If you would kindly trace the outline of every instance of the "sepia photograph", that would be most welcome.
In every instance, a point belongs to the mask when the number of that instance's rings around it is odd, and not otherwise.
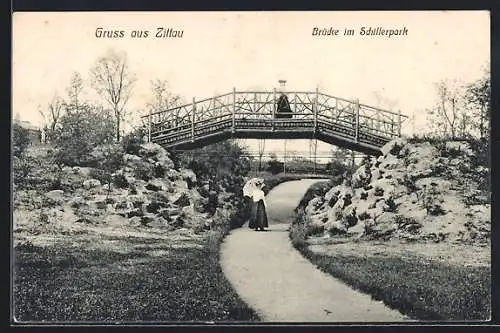
[[[395,324],[484,322],[491,321],[491,233],[490,134],[491,130],[490,11],[281,11],[117,12],[16,12],[12,14],[11,232],[11,323],[15,325],[144,324],[205,324],[384,323]]]

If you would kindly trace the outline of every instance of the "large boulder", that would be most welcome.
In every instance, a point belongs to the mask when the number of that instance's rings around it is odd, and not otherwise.
[[[347,233],[348,227],[344,224],[342,220],[327,220],[329,221],[324,224],[324,228],[325,232],[331,235],[336,235],[343,234]]]
[[[182,179],[186,181],[190,187],[194,185],[196,183],[197,179],[196,174],[190,169],[182,169],[181,171],[180,169],[180,174],[182,178]]]
[[[164,180],[162,179],[154,178],[156,179],[149,180],[146,186],[144,187],[148,190],[157,192],[160,191],[168,191],[170,187],[170,184]]]
[[[141,145],[141,147],[139,150],[139,155],[147,159],[151,158],[151,160],[157,162],[165,169],[173,169],[174,165],[173,161],[169,157],[167,151],[159,145],[155,143],[148,142]]]
[[[379,238],[386,239],[390,238],[397,229],[397,225],[395,223],[395,218],[396,214],[387,212],[384,212],[379,216],[375,219],[374,223],[366,226],[365,231],[366,235],[375,238]]]
[[[403,147],[407,145],[407,141],[405,139],[401,138],[397,138],[392,140],[386,144],[381,148],[382,155],[385,156],[389,155],[389,154],[397,156],[403,148]]]
[[[100,186],[101,186],[101,182],[99,180],[95,179],[90,179],[83,182],[83,186],[85,189],[89,189],[96,188]]]
[[[61,204],[65,199],[63,190],[53,190],[46,193],[45,192],[45,197],[46,197],[54,204]]]

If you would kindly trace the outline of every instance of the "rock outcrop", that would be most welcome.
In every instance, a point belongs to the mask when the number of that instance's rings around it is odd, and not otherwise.
[[[483,166],[475,166],[473,160],[474,152],[466,142],[449,142],[436,146],[430,143],[410,144],[403,139],[397,139],[390,142],[382,148],[383,156],[369,158],[354,173],[350,179],[345,179],[343,184],[333,187],[324,195],[312,199],[304,210],[308,223],[316,230],[323,230],[323,236],[340,235],[379,239],[400,238],[410,240],[423,240],[477,243],[489,242],[491,225],[489,197],[485,196],[474,180],[478,173],[487,175],[489,171]]]
[[[91,225],[108,224],[138,227],[147,227],[164,228],[168,230],[187,228],[199,231],[210,229],[214,223],[213,213],[207,211],[208,196],[203,189],[205,184],[198,184],[196,175],[192,170],[186,169],[176,170],[166,150],[157,144],[146,143],[141,146],[138,155],[124,154],[122,166],[111,175],[111,184],[94,178],[99,173],[83,172],[83,168],[64,168],[62,177],[67,183],[68,190],[51,190],[40,197],[35,191],[21,191],[17,193],[17,201],[22,203],[22,207],[17,207],[15,214],[27,210],[32,212],[43,211],[47,224],[56,224]],[[25,228],[22,218],[15,217],[15,228]],[[64,221],[59,216],[66,210]],[[220,196],[225,193],[216,193]],[[32,214],[32,219],[37,217]]]

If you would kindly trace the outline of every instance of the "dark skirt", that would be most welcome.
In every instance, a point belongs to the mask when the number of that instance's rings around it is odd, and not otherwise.
[[[265,206],[262,200],[260,200],[260,201],[252,203],[251,211],[250,215],[249,224],[249,228],[256,228],[254,229],[268,227],[268,221]]]

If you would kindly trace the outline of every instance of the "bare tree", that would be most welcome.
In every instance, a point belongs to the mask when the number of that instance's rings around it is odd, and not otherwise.
[[[79,72],[74,72],[71,77],[70,84],[66,89],[66,91],[68,95],[68,104],[75,108],[77,111],[81,104],[81,95],[83,91],[83,80]]]
[[[91,81],[92,86],[96,91],[109,105],[114,113],[116,128],[116,140],[119,141],[121,133],[121,124],[126,116],[126,111],[125,107],[131,95],[134,84],[136,80],[135,75],[129,71],[126,55],[118,53],[114,51],[109,51],[105,56],[98,58],[94,66],[90,71]]]
[[[427,111],[428,113],[428,121],[436,133],[444,137],[449,137],[454,140],[460,132],[460,127],[467,123],[463,118],[467,115],[464,113],[462,87],[456,82],[448,82],[444,80],[436,83],[436,88],[438,101],[434,107]]]
[[[44,123],[45,137],[47,141],[56,129],[63,114],[65,104],[62,98],[55,94],[52,100],[48,104],[46,109],[39,107],[39,112],[43,119]]]
[[[155,111],[159,111],[175,107],[180,105],[181,101],[181,97],[178,95],[172,93],[169,89],[168,81],[164,80],[157,79],[150,81],[152,94],[152,98],[148,103],[148,107]]]
[[[390,111],[396,109],[399,104],[398,100],[396,99],[390,99],[384,96],[383,95],[380,91],[374,91],[373,94],[376,100],[376,103],[379,107],[384,108]]]
[[[264,154],[265,150],[265,139],[259,139],[258,142],[258,159],[259,157],[258,171],[260,172],[262,168],[262,158]]]
[[[158,79],[150,81],[151,89],[151,99],[147,102],[146,107],[150,112],[156,112],[169,109],[175,108],[181,105],[182,100],[180,96],[172,93],[169,88],[168,81]],[[171,126],[177,126],[180,109],[173,109],[171,116],[173,117],[172,122],[167,125]]]

